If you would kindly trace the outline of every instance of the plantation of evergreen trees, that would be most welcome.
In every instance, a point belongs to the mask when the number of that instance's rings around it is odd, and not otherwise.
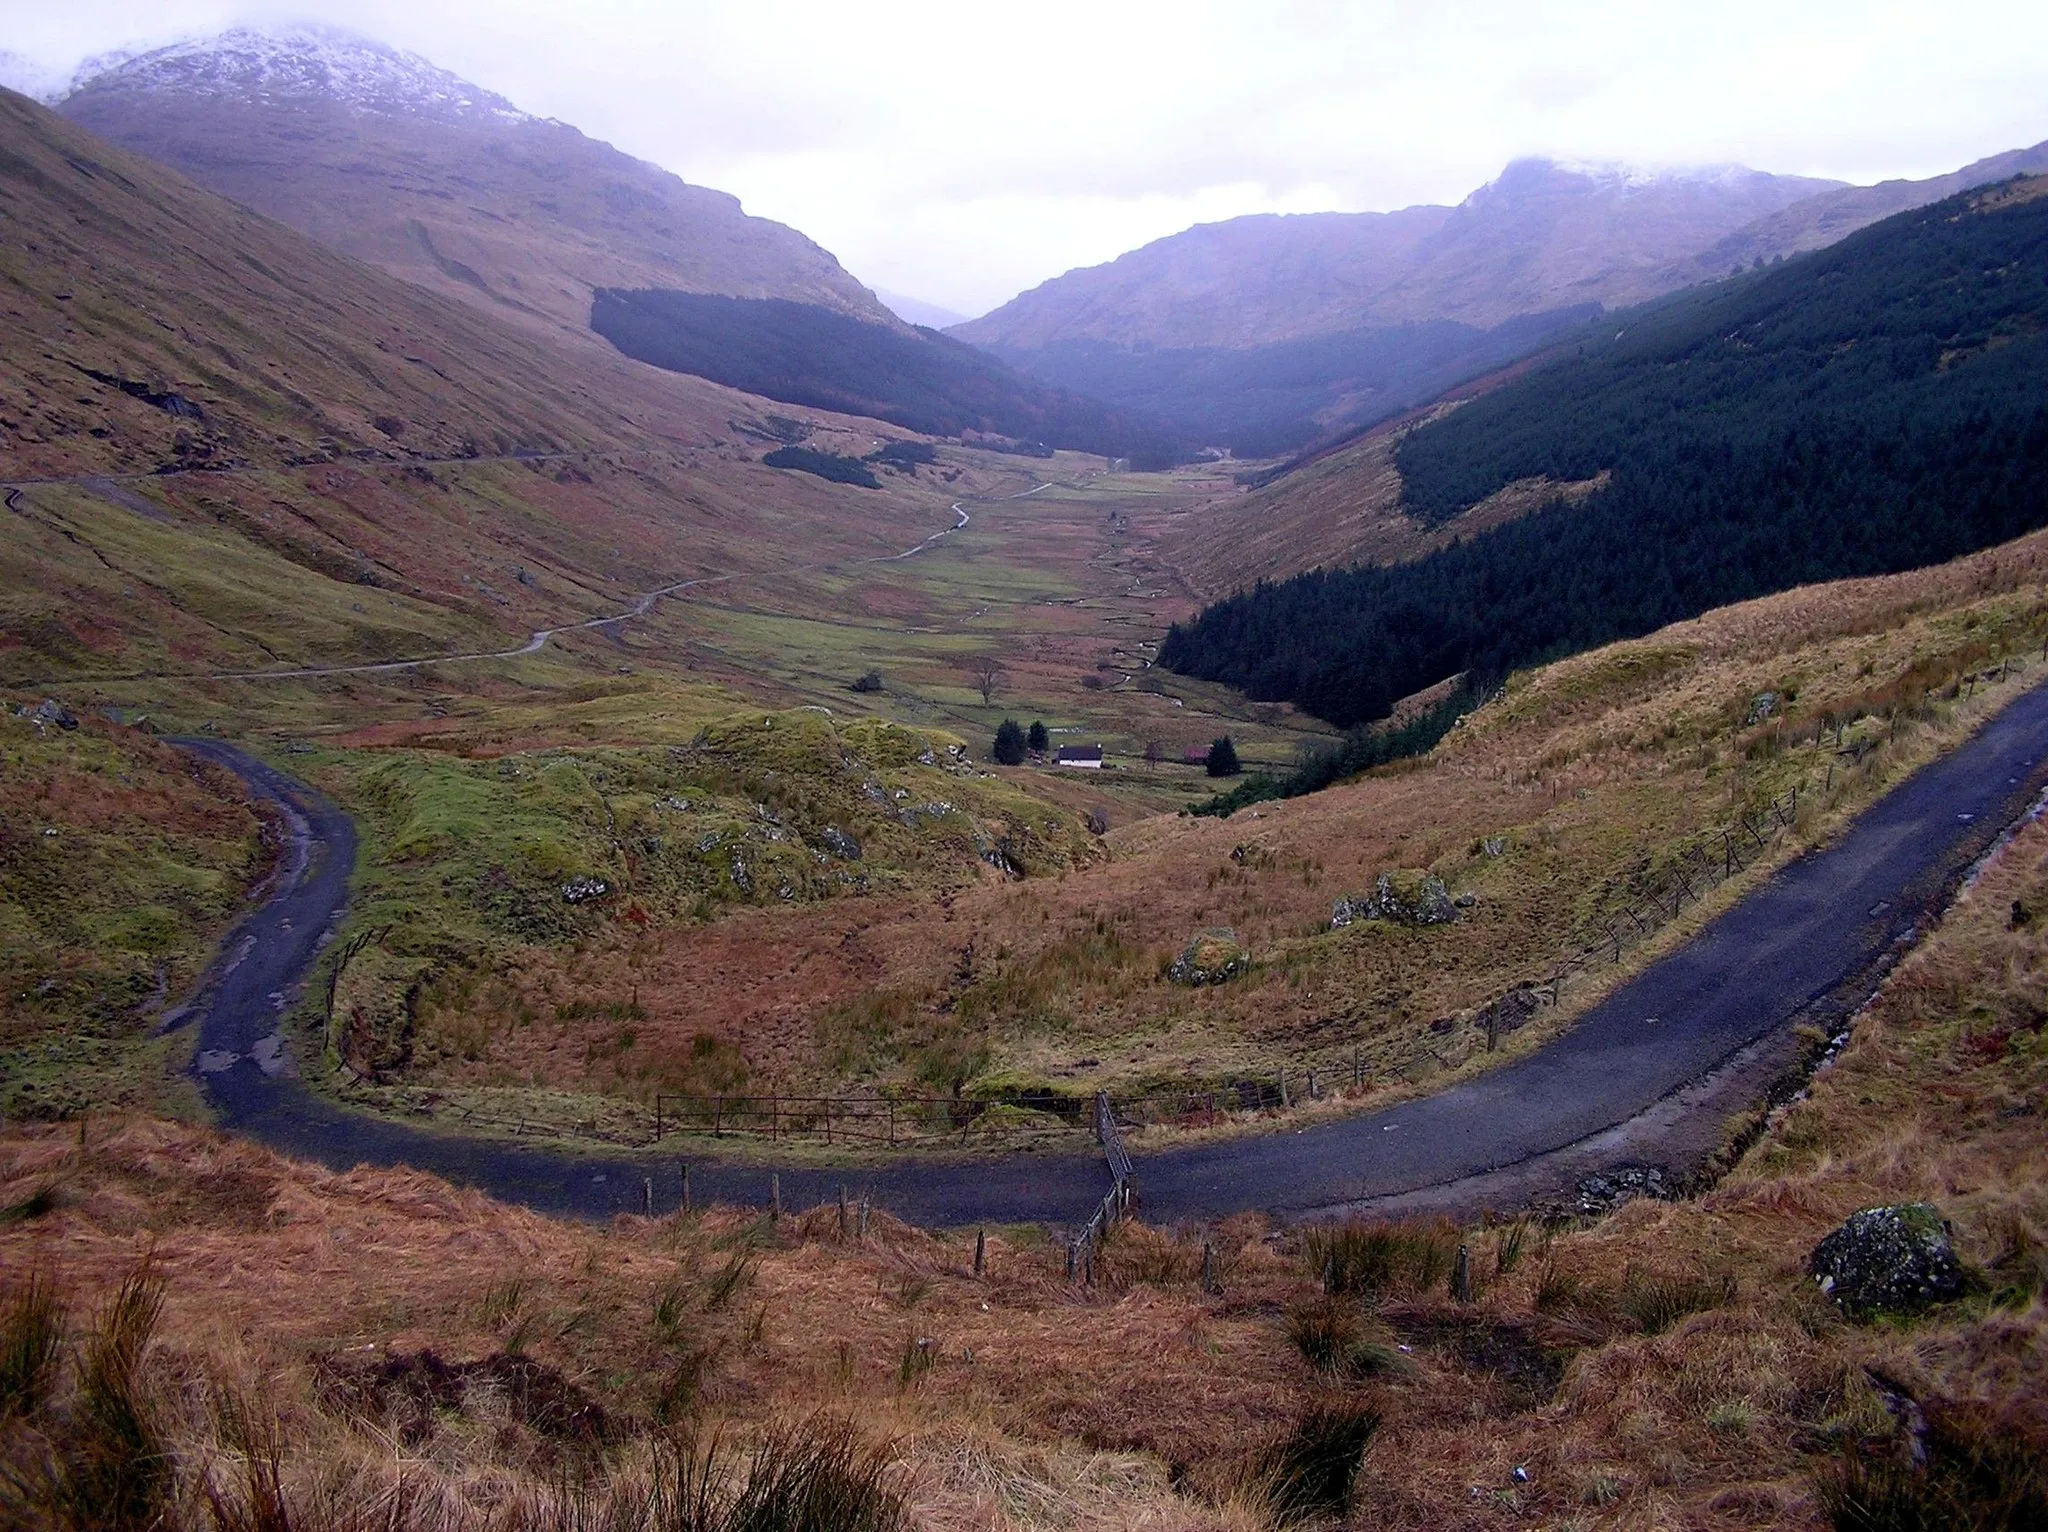
[[[591,327],[624,354],[657,367],[699,376],[782,402],[878,418],[928,435],[957,436],[964,431],[984,432],[1133,460],[1138,468],[1169,466],[1188,455],[1172,427],[1022,375],[992,356],[931,330],[902,332],[814,306],[780,299],[748,299],[656,289],[599,289],[593,300]]]
[[[1573,506],[1561,502],[1408,565],[1317,572],[1235,594],[1169,634],[1160,661],[1177,672],[1232,684],[1261,700],[1290,700],[1342,727],[1386,716],[1394,701],[1461,671],[1482,679],[1797,584],[1928,566],[2048,524],[2048,200],[2030,183],[1962,197],[1890,219],[1823,251],[1614,317],[1603,338],[1408,435],[1397,452],[1409,514],[1440,526],[1505,484],[1533,476],[1579,481],[1611,469],[1610,484]]]

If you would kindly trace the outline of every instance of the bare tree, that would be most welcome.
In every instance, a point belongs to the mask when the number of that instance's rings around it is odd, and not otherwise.
[[[1005,673],[1005,668],[997,656],[991,654],[974,657],[967,665],[967,674],[981,696],[985,706],[992,702],[993,693]]]

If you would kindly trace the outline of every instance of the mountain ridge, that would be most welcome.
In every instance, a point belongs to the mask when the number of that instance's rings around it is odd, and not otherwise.
[[[1197,227],[1148,244],[1105,265],[1067,273],[950,332],[973,343],[1023,349],[1079,338],[1127,345],[1239,347],[1442,318],[1486,328],[1523,315],[1585,303],[1635,302],[1662,291],[1651,274],[1763,215],[1842,184],[1723,166],[1692,172],[1645,172],[1525,158],[1454,206],[1422,205],[1384,213],[1261,214]]]
[[[828,253],[794,228],[749,215],[729,193],[696,186],[557,121],[538,117],[418,56],[333,28],[244,28],[135,55],[78,83],[57,105],[62,116],[358,259],[498,314],[584,333],[594,292],[606,286],[644,286],[806,302],[893,329],[908,328]]]

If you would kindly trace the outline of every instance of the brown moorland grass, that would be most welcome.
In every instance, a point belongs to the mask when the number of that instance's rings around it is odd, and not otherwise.
[[[1359,1250],[1390,1253],[1389,1276],[1325,1297],[1329,1238],[1242,1218],[1208,1231],[1125,1227],[1107,1245],[1093,1290],[1067,1289],[1053,1247],[1029,1230],[993,1231],[988,1279],[970,1277],[971,1235],[929,1235],[877,1215],[865,1244],[842,1240],[832,1208],[770,1222],[742,1212],[597,1227],[557,1224],[404,1171],[326,1172],[190,1127],[133,1118],[81,1138],[73,1128],[12,1129],[1,1140],[0,1255],[11,1312],[64,1299],[66,1335],[90,1352],[89,1327],[146,1257],[164,1312],[146,1359],[145,1422],[170,1444],[178,1525],[209,1526],[202,1481],[233,1487],[248,1450],[217,1401],[237,1397],[279,1419],[278,1484],[289,1501],[411,1506],[403,1526],[484,1527],[507,1506],[541,1507],[573,1459],[586,1487],[642,1483],[668,1418],[748,1444],[818,1415],[858,1420],[923,1526],[1245,1527],[1269,1524],[1278,1502],[1259,1491],[1288,1437],[1377,1416],[1348,1505],[1353,1526],[1821,1527],[1847,1461],[1869,1479],[1906,1448],[1906,1398],[1928,1419],[1936,1467],[1902,1492],[1947,1494],[1942,1525],[1968,1525],[1970,1481],[1942,1453],[1977,1452],[2024,1515],[2044,1489],[2028,1445],[2048,1440],[2047,1208],[2040,1115],[2048,1105],[2048,822],[2034,822],[2006,845],[1857,1021],[1852,1041],[1712,1191],[1690,1203],[1633,1202],[1606,1219],[1535,1229],[1520,1220],[1462,1231],[1477,1289],[1470,1304],[1448,1298],[1433,1227],[1339,1233]],[[1920,1318],[1853,1324],[1820,1295],[1803,1266],[1817,1238],[1858,1207],[1919,1198],[1938,1205],[1973,1273],[1971,1293]],[[41,1415],[0,1426],[14,1464],[79,1408],[72,1362]],[[1220,1295],[1199,1291],[1203,1240],[1213,1243]],[[371,1397],[337,1379],[388,1379]],[[562,1423],[599,1420],[585,1445]],[[1333,1335],[1348,1361],[1311,1354]]]
[[[1640,950],[1645,958],[1680,938],[1778,860],[1815,841],[2041,676],[2043,536],[2037,535],[1934,570],[1784,593],[1521,675],[1426,758],[1302,799],[1256,807],[1225,821],[1152,817],[1110,833],[1111,860],[1051,878],[985,881],[932,904],[848,901],[805,912],[761,911],[589,942],[575,956],[575,984],[596,994],[639,994],[641,1047],[673,1051],[712,1025],[763,1078],[816,1081],[851,1006],[878,990],[901,998],[906,1039],[943,1025],[999,1079],[1117,1090],[1269,1077],[1277,1066],[1318,1063],[1347,1082],[1354,1051],[1379,1088],[1409,1091],[1486,1060],[1482,1006],[1512,986],[1538,982],[1653,890],[1679,849],[1800,786],[1799,822],[1753,870],[1707,897]],[[1327,930],[1332,900],[1367,889],[1382,870],[1427,868],[1476,901],[1456,925],[1420,930],[1370,924]],[[1229,925],[1256,959],[1251,975],[1194,992],[1164,981],[1164,965],[1196,931]],[[1612,972],[1566,985],[1563,1007],[1506,1038],[1502,1053],[1533,1045],[1601,993]],[[738,986],[719,1021],[702,1004],[702,974],[730,975]],[[543,1083],[574,1084],[529,1054],[519,1064]],[[550,1039],[568,1060],[596,1033]],[[537,983],[562,960],[537,952],[528,971]]]

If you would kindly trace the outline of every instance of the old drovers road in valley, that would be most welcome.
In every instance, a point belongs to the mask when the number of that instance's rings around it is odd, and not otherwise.
[[[1622,1126],[1682,1116],[1685,1091],[1742,1053],[1814,1016],[1839,1018],[1863,1000],[1886,965],[1945,903],[1960,877],[2029,806],[2048,779],[2048,684],[2024,691],[1956,750],[1920,770],[1862,813],[1825,848],[1798,857],[1535,1052],[1431,1096],[1310,1126],[1180,1148],[1137,1159],[1143,1212],[1156,1219],[1205,1218],[1254,1209],[1295,1216],[1398,1199],[1596,1146]],[[357,839],[348,817],[325,799],[225,741],[188,740],[185,748],[239,774],[256,796],[279,805],[293,832],[268,896],[232,933],[200,1003],[198,1068],[224,1128],[331,1166],[407,1165],[550,1214],[593,1217],[640,1210],[648,1178],[658,1213],[678,1206],[680,1151],[581,1153],[409,1125],[344,1108],[307,1088],[292,1069],[281,1020],[344,916]],[[916,1223],[1079,1222],[1102,1199],[1109,1177],[1099,1156],[1024,1156],[968,1161],[898,1159],[854,1170],[715,1159],[688,1151],[695,1200],[764,1205],[774,1170],[788,1207],[829,1202],[842,1184],[862,1187],[879,1206]]]

